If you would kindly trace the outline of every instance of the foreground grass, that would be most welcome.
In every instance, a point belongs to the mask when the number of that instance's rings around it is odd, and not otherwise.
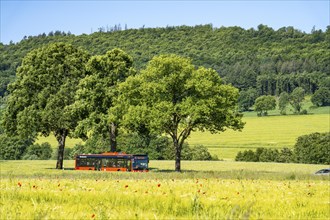
[[[239,218],[262,219],[329,219],[329,176],[319,176],[311,175],[317,170],[328,166],[320,165],[261,163],[246,163],[213,161],[209,162],[193,161],[182,161],[183,173],[172,172],[174,165],[174,161],[150,161],[152,169],[149,173],[117,173],[86,171],[76,171],[69,169],[73,167],[73,161],[65,161],[66,170],[58,170],[52,169],[55,165],[55,161],[1,161],[1,181],[0,185],[1,195],[1,204],[0,209],[1,219],[228,219]]]

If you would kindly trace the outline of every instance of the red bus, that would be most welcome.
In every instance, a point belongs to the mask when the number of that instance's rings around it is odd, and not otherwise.
[[[83,154],[75,156],[75,170],[86,170],[109,171],[122,171],[143,172],[148,172],[148,166],[149,160],[148,155],[144,154],[131,154],[112,152],[106,152],[108,153],[96,154]]]

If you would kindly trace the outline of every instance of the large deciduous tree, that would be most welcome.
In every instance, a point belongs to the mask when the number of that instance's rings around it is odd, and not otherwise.
[[[199,130],[203,131],[208,130],[213,133],[223,131],[228,128],[236,130],[242,129],[244,124],[241,120],[242,115],[236,112],[236,106],[238,95],[238,90],[230,85],[224,85],[216,71],[201,67],[197,69],[192,64],[190,59],[184,58],[174,55],[162,55],[153,58],[148,64],[145,70],[133,77],[129,77],[125,82],[120,85],[121,94],[119,97],[119,104],[128,103],[126,106],[127,111],[123,118],[124,125],[133,130],[145,125],[149,129],[160,134],[167,133],[172,139],[175,151],[175,171],[181,171],[181,152],[184,142],[189,136],[192,131]]]
[[[117,143],[116,138],[118,131],[118,120],[110,116],[116,114],[109,111],[109,108],[113,106],[113,101],[117,94],[117,84],[124,81],[127,77],[135,72],[132,67],[133,61],[131,57],[123,51],[119,49],[114,49],[109,51],[104,55],[98,55],[91,57],[86,66],[88,72],[88,76],[81,80],[77,91],[76,102],[73,106],[74,110],[81,119],[77,127],[76,132],[80,137],[94,136],[96,135],[104,139],[109,140],[112,152],[116,151],[116,147]]]
[[[17,134],[23,137],[35,137],[38,133],[47,136],[53,133],[58,143],[58,154],[56,166],[57,169],[62,169],[65,144],[66,139],[76,127],[77,122],[77,118],[74,118],[68,107],[74,102],[74,96],[79,80],[85,76],[85,65],[89,58],[88,53],[71,45],[62,43],[54,43],[32,51],[25,56],[20,67],[17,70],[17,78],[15,82],[9,85],[10,94],[7,103],[7,107],[4,116],[3,124],[7,133]]]

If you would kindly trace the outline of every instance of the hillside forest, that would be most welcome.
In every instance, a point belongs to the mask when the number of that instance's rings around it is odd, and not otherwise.
[[[14,80],[17,67],[21,64],[23,57],[30,51],[53,42],[62,42],[86,49],[92,55],[104,54],[111,49],[120,48],[129,54],[134,59],[133,67],[138,71],[144,68],[154,56],[162,54],[176,54],[180,56],[191,58],[194,65],[215,69],[225,82],[234,86],[241,91],[246,91],[251,88],[256,90],[258,96],[265,95],[279,95],[283,92],[291,93],[297,87],[302,87],[307,94],[312,94],[321,87],[330,87],[330,26],[324,31],[313,28],[309,34],[291,27],[282,27],[277,30],[261,24],[255,29],[246,30],[240,27],[222,27],[218,28],[209,25],[167,27],[159,28],[122,29],[120,25],[105,29],[101,27],[98,32],[76,36],[69,32],[53,31],[47,34],[43,33],[37,36],[26,36],[18,43],[11,42],[7,45],[0,43],[0,96],[4,96],[7,91],[7,85]]]

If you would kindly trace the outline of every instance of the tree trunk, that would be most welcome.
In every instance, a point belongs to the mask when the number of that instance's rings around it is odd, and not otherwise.
[[[55,133],[55,136],[58,142],[58,153],[57,158],[56,169],[63,169],[63,165],[64,153],[65,143],[67,135],[67,130],[62,130],[60,131]]]
[[[111,148],[110,151],[112,152],[116,152],[117,146],[117,141],[116,139],[118,131],[117,130],[117,125],[115,123],[111,123],[110,132],[110,144]]]
[[[180,146],[179,142],[176,137],[173,137],[173,142],[175,150],[175,171],[177,172],[181,172],[181,152],[182,146]]]

